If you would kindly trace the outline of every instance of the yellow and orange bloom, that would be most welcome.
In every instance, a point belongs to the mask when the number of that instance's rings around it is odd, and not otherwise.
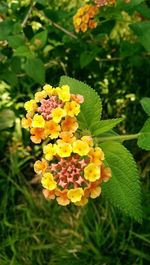
[[[25,103],[26,117],[22,119],[22,126],[30,131],[32,141],[36,144],[40,144],[44,139],[46,142],[43,147],[44,158],[35,162],[34,167],[35,173],[40,175],[43,188],[43,195],[47,200],[56,199],[59,205],[65,206],[72,203],[78,206],[83,206],[88,202],[89,198],[93,199],[97,197],[101,194],[101,183],[109,180],[111,176],[111,169],[104,166],[104,154],[102,149],[94,146],[94,142],[91,136],[86,135],[79,138],[80,129],[77,132],[78,126],[77,116],[80,111],[80,106],[84,101],[83,95],[76,94],[78,95],[70,94],[70,89],[68,85],[54,88],[46,83],[42,91],[36,93],[34,99]],[[90,7],[90,5],[86,5],[85,11],[80,10],[80,14],[81,18],[77,20],[77,24],[81,23],[83,27],[91,22],[92,24],[95,9]]]
[[[32,124],[32,120],[29,116],[29,118],[23,118],[21,122],[22,123],[22,127],[26,129],[30,128]]]
[[[79,9],[78,10],[76,14],[75,14],[73,18],[73,22],[75,29],[75,30],[78,34],[79,31],[86,32],[88,28],[94,29],[97,25],[97,23],[94,19],[98,12],[98,8],[99,7],[87,4],[85,5]]]
[[[116,0],[94,0],[94,2],[98,8],[101,7],[106,6],[110,6],[116,4]]]
[[[34,142],[36,144],[42,143],[40,142],[45,139],[44,130],[43,128],[31,128],[30,132],[31,134],[30,139],[31,137],[32,142]]]
[[[59,88],[57,91],[59,99],[65,102],[69,101],[71,96],[70,91],[70,87],[67,85],[63,85],[60,90]]]
[[[52,120],[48,121],[46,121],[45,124],[44,132],[45,138],[50,137],[51,139],[55,139],[58,138],[60,130],[61,130],[60,125],[59,125]]]
[[[44,118],[40,115],[36,114],[33,118],[32,123],[32,127],[35,128],[44,128],[45,124],[45,122]]]
[[[44,173],[43,178],[42,176],[41,182],[44,188],[48,189],[49,190],[54,190],[56,188],[57,184],[54,179],[52,174],[48,172],[46,173]]]
[[[27,112],[26,117],[22,119],[22,126],[27,129],[31,129],[35,128],[38,132],[34,133],[33,130],[30,130],[31,134],[31,140],[35,143],[41,143],[42,140],[47,138],[54,139],[59,138],[59,134],[63,131],[69,131],[72,133],[76,131],[78,127],[76,116],[80,113],[80,104],[82,104],[84,100],[82,95],[75,95],[70,93],[70,87],[67,85],[63,85],[62,87],[58,87],[54,88],[47,83],[43,88],[43,90],[36,93],[34,99],[26,102],[24,106]],[[36,135],[40,134],[40,131],[36,129],[44,129],[44,136],[39,137]]]
[[[38,161],[35,165],[35,171],[41,173],[43,177],[41,182],[44,189],[44,195],[46,199],[55,198],[59,204],[64,206],[73,203],[78,206],[83,206],[87,203],[89,198],[96,199],[101,193],[101,183],[109,180],[111,173],[110,169],[105,167],[102,160],[104,157],[101,149],[93,146],[92,149],[89,145],[94,144],[88,136],[83,136],[86,141],[80,140],[70,141],[66,142],[61,139],[57,140],[55,144],[49,144],[45,145],[43,150],[47,163],[45,167]],[[92,154],[96,154],[96,158],[94,157],[91,163],[91,148],[92,150]],[[69,136],[69,138],[73,135]]]
[[[93,140],[91,136],[84,136],[80,139],[85,142],[91,147],[92,147],[94,143],[93,144]]]
[[[65,111],[66,111],[67,115],[73,117],[78,115],[80,111],[80,106],[76,101],[72,101],[70,102],[66,102],[66,103],[64,107]]]
[[[65,116],[67,117],[62,121],[61,125],[62,131],[68,131],[74,133],[78,128],[78,123],[76,117]]]
[[[80,156],[84,156],[88,154],[90,150],[90,148],[87,142],[81,140],[77,140],[73,142],[73,152],[79,154]]]
[[[38,160],[35,162],[34,167],[34,171],[38,174],[46,173],[45,172],[48,166],[48,164],[46,160],[42,159],[42,161]]]
[[[55,123],[59,123],[60,122],[62,118],[66,116],[66,111],[62,108],[58,107],[53,110],[52,111],[52,118]]]
[[[43,152],[45,156],[45,159],[50,161],[51,159],[52,161],[53,157],[56,153],[56,144],[52,145],[51,143],[48,144],[43,147]]]
[[[61,132],[59,135],[59,136],[64,142],[69,143],[74,143],[72,142],[76,141],[76,137],[74,136],[72,132],[68,131],[63,131],[65,132]]]
[[[27,101],[24,105],[25,110],[28,112],[35,112],[37,109],[37,104],[35,100],[29,100],[31,101]]]
[[[84,170],[84,175],[85,179],[91,181],[89,182],[94,182],[99,179],[101,175],[100,172],[101,174],[100,169],[101,171],[100,166],[95,165],[94,163],[91,163],[87,165]]]
[[[104,159],[104,154],[101,148],[97,147],[95,149],[91,148],[89,153],[90,161],[97,165],[103,164],[102,163],[102,162]]]
[[[70,156],[72,151],[72,147],[70,143],[67,143],[61,140],[58,140],[57,143],[58,143],[56,147],[56,153],[61,157],[68,157]]]
[[[79,202],[84,194],[84,192],[82,188],[74,188],[76,189],[71,189],[67,192],[67,196],[70,200],[70,201],[74,203]]]

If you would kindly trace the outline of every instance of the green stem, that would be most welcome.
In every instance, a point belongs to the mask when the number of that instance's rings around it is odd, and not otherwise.
[[[136,133],[138,134],[124,135],[114,136],[102,137],[97,140],[100,142],[107,141],[122,140],[120,141],[130,140],[137,139],[139,137],[140,133]]]

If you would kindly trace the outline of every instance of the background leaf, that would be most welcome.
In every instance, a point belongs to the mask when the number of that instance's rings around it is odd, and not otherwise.
[[[139,147],[148,151],[150,151],[150,118],[148,118],[140,132],[140,135],[139,135],[137,143]]]
[[[67,84],[70,86],[71,92],[71,93],[80,94],[84,96],[84,102],[85,103],[81,104],[81,111],[78,116],[78,120],[82,129],[86,129],[90,130],[91,126],[96,122],[98,122],[101,116],[102,108],[102,106],[100,98],[96,92],[95,90],[94,90],[89,86],[84,83],[72,78],[66,76],[62,76],[60,80],[60,86]]]
[[[105,154],[106,162],[110,167],[112,171],[112,178],[107,182],[109,183],[104,183],[102,188],[103,194],[114,206],[119,208],[123,212],[125,213],[139,222],[143,221],[142,220],[141,196],[140,184],[137,170],[135,162],[132,156],[128,150],[118,142],[109,142],[105,143],[102,143],[100,146],[103,150]]]
[[[93,137],[94,136],[98,136],[103,133],[109,131],[113,128],[119,123],[122,121],[122,118],[118,118],[114,119],[102,120],[98,122],[97,123],[92,125],[91,129]]]
[[[149,53],[150,51],[150,22],[148,21],[142,21],[144,22],[140,22],[130,25],[131,28],[138,37],[140,42]]]
[[[140,101],[142,106],[144,110],[147,114],[149,117],[150,115],[150,98],[146,97],[145,97]]]
[[[13,126],[15,119],[15,115],[13,111],[9,109],[5,109],[1,111],[0,114],[0,131],[10,128]]]
[[[38,33],[34,35],[34,36],[31,41],[31,44],[35,46],[36,49],[40,49],[46,44],[47,38],[47,32],[48,34],[47,30],[45,30],[43,31]]]
[[[24,69],[27,74],[34,79],[37,83],[44,84],[45,80],[45,70],[44,65],[42,61],[40,59],[36,58],[30,59],[29,57],[26,62],[24,66]]]

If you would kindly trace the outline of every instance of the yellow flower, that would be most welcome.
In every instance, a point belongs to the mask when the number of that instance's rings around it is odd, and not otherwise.
[[[84,177],[85,179],[90,181],[93,182],[94,182],[100,178],[100,166],[96,166],[94,163],[90,163],[89,165],[84,168]]]
[[[52,110],[52,118],[54,122],[59,123],[60,122],[62,118],[66,116],[66,111],[60,107],[58,107]]]
[[[53,146],[51,143],[46,145],[43,147],[43,152],[45,156],[45,159],[50,161],[51,159],[52,161],[53,157],[56,153],[56,145],[54,144]]]
[[[101,165],[102,164],[102,160],[104,160],[104,154],[101,148],[97,147],[94,149],[92,147],[89,153],[90,161],[96,164],[97,165]]]
[[[57,186],[57,184],[54,179],[52,174],[50,173],[45,173],[42,178],[41,181],[43,187],[49,190],[54,190]]]
[[[66,109],[67,115],[72,117],[78,115],[80,111],[80,106],[76,101],[72,101],[70,102],[66,102],[64,107],[65,111]]]
[[[54,90],[52,86],[48,84],[46,84],[46,86],[45,84],[43,88],[47,95],[50,96],[53,94],[53,90]]]
[[[45,124],[45,122],[44,118],[40,115],[36,114],[37,115],[34,115],[32,123],[32,127],[39,128],[44,128]]]
[[[84,192],[82,188],[77,188],[75,189],[71,189],[67,192],[67,196],[70,200],[70,201],[74,203],[79,202],[84,194]]]
[[[46,170],[48,166],[48,164],[46,160],[42,159],[42,161],[38,160],[34,163],[34,171],[38,174],[44,173]]]
[[[73,152],[79,154],[81,156],[87,155],[90,149],[88,143],[81,140],[75,140],[77,141],[73,142]]]
[[[35,100],[32,100],[25,102],[24,107],[25,108],[27,112],[35,112],[36,111],[38,106],[37,105]]]
[[[46,98],[47,94],[44,90],[42,91],[36,92],[35,95],[35,101],[38,102],[44,98]]]
[[[90,197],[93,199],[98,197],[101,193],[101,187],[99,186],[97,187],[96,187],[91,190]]]
[[[68,85],[64,85],[59,89],[57,89],[59,99],[63,101],[65,101],[65,102],[70,100],[70,87]]]
[[[91,136],[83,136],[81,139],[82,141],[87,142],[89,146],[93,146],[93,140]]]
[[[59,125],[52,120],[48,121],[46,121],[45,124],[45,132],[44,130],[45,137],[49,137],[48,136],[52,139],[54,139],[58,137],[59,135],[60,129],[61,129]]]
[[[63,141],[62,140],[58,140],[57,142],[58,144],[56,150],[57,150],[57,154],[61,157],[69,157],[70,156],[72,151],[72,147],[71,144],[67,143],[66,143]]]
[[[81,200],[75,203],[76,206],[83,206],[87,204],[88,203],[88,199],[86,197],[82,197]]]
[[[32,123],[32,119],[30,117],[28,118],[22,118],[22,119],[21,123],[23,128],[27,129],[27,128],[31,127]]]
[[[75,26],[79,26],[81,23],[81,18],[79,17],[74,17],[73,20]]]

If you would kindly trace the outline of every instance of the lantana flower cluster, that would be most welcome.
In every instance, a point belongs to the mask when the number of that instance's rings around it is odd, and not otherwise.
[[[78,34],[79,31],[86,32],[89,27],[91,29],[96,28],[97,24],[97,23],[94,19],[98,11],[98,9],[97,7],[92,5],[87,4],[83,6],[77,11],[78,12],[74,15],[73,19],[73,23],[75,28],[75,30]]]
[[[22,119],[22,124],[23,128],[29,128],[31,135],[31,141],[37,144],[42,142],[41,141],[48,138],[53,139],[57,139],[61,132],[69,131],[73,133],[77,130],[78,126],[76,117],[80,111],[80,105],[83,101],[83,96],[79,95],[70,94],[70,89],[68,85],[65,85],[61,87],[54,88],[49,85],[45,85],[42,91],[36,93],[34,98],[26,102],[24,106],[27,112],[26,117]]]
[[[29,128],[31,135],[31,140],[35,143],[39,143],[43,140],[47,140],[43,147],[43,157],[41,160],[37,160],[34,165],[34,170],[41,178],[41,183],[43,187],[43,193],[46,199],[51,200],[56,198],[58,204],[65,206],[72,203],[78,206],[85,205],[88,201],[89,198],[97,198],[101,193],[101,183],[108,181],[111,176],[111,169],[104,166],[104,154],[101,148],[94,145],[94,142],[91,136],[86,135],[79,137],[79,133],[77,133],[78,126],[77,116],[80,111],[80,104],[82,104],[84,100],[83,96],[71,94],[69,86],[65,85],[61,87],[55,88],[48,85],[45,85],[42,91],[35,94],[35,98],[25,103],[25,108],[27,112],[26,117],[22,119],[23,128]]]
[[[94,0],[94,4],[95,3],[97,7],[108,6],[114,5],[116,2],[116,0]]]
[[[87,4],[86,4],[77,10],[77,12],[73,17],[73,22],[75,30],[77,33],[81,31],[84,32],[85,32],[89,29],[93,29],[97,27],[97,21],[95,20],[95,16],[96,16],[100,8],[104,6],[111,6],[115,4],[116,2],[116,0],[93,0],[93,1],[95,5]]]

